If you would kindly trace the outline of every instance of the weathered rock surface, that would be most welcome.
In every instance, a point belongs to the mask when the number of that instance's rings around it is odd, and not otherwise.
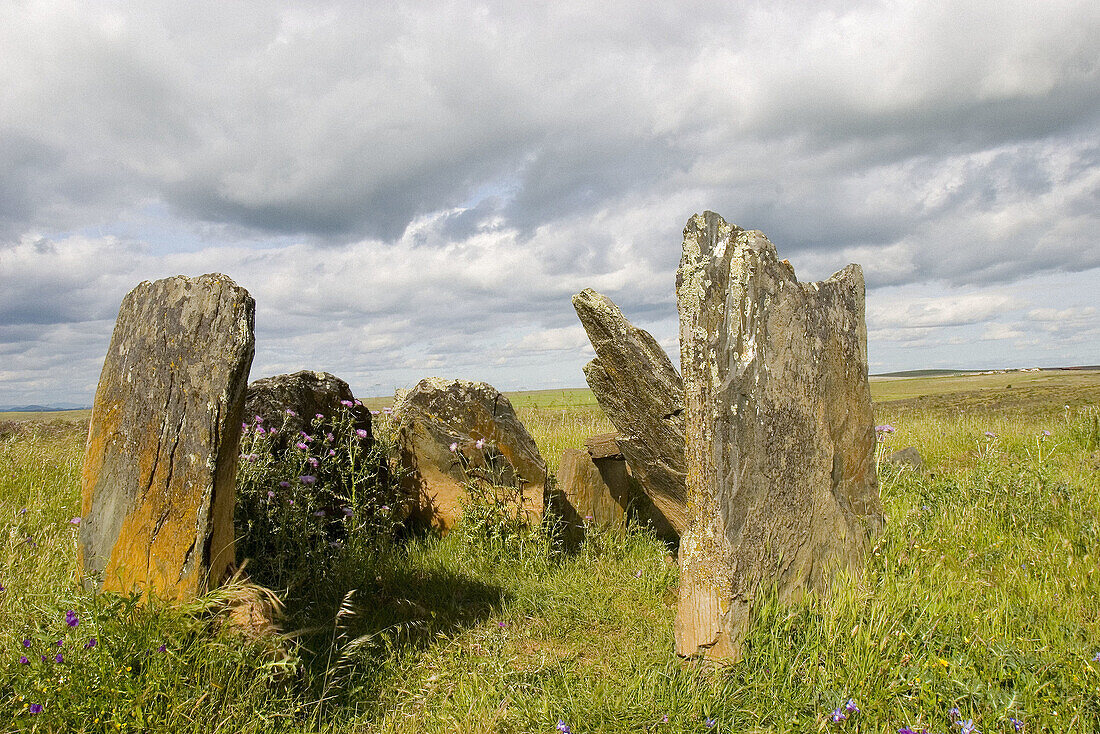
[[[667,355],[648,332],[634,327],[611,300],[589,288],[573,296],[573,304],[597,355],[584,369],[586,379],[597,401],[619,433],[618,443],[634,477],[670,526],[679,534],[687,527],[688,513],[685,480],[683,401],[682,381]]]
[[[461,518],[466,482],[477,481],[488,487],[515,488],[501,497],[517,515],[534,522],[541,518],[544,506],[547,480],[546,465],[534,441],[515,413],[508,399],[493,387],[481,382],[427,378],[396,400],[393,411],[400,462],[407,472],[402,484],[416,507],[413,517],[446,531]]]
[[[692,517],[679,549],[681,584],[675,629],[677,653],[736,660],[756,595],[774,586],[781,600],[790,601],[809,591],[826,591],[837,569],[860,567],[870,539],[883,523],[874,458],[875,439],[867,372],[863,274],[852,264],[823,282],[799,284],[789,263],[777,259],[775,248],[761,232],[741,230],[711,212],[690,218],[684,232],[683,254],[677,277],[682,369],[685,392],[687,483]]]
[[[892,464],[900,466],[906,466],[918,471],[924,470],[924,462],[919,450],[911,446],[893,452],[886,457],[886,461]]]
[[[168,597],[187,598],[221,582],[234,558],[233,533],[234,488],[245,391],[254,349],[254,300],[225,275],[210,274],[195,278],[179,276],[138,285],[123,300],[94,400],[82,476],[82,520],[78,550],[79,561],[88,580],[112,591],[151,590]]]
[[[679,536],[641,488],[615,441],[615,434],[604,434],[586,439],[586,450],[568,449],[564,452],[558,469],[555,507],[570,531],[582,528],[587,523],[608,527],[620,527],[630,523],[652,527],[659,538],[673,544]],[[580,535],[571,531],[567,540],[580,540]]]
[[[253,424],[257,415],[262,419],[260,423],[267,430],[276,429],[276,446],[284,449],[292,437],[296,440],[300,432],[312,433],[314,417],[319,414],[329,419],[343,409],[350,411],[353,417],[353,428],[366,431],[365,443],[371,441],[371,415],[369,410],[357,403],[347,382],[329,373],[303,370],[295,373],[278,375],[253,381],[248,385],[244,413],[244,422]]]

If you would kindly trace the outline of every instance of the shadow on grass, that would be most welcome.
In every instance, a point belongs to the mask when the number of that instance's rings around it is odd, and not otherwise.
[[[367,559],[351,573],[340,569],[319,580],[312,597],[301,594],[287,600],[286,628],[300,630],[302,668],[298,682],[310,699],[329,709],[348,703],[362,711],[363,701],[375,701],[393,673],[408,657],[418,655],[441,636],[448,638],[477,625],[500,610],[507,597],[502,587],[440,567],[425,568],[418,564],[418,557],[398,547]]]

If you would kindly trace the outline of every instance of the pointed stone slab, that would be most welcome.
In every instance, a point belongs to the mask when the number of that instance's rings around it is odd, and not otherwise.
[[[633,326],[610,299],[589,288],[573,296],[572,302],[597,355],[584,369],[586,379],[597,401],[619,433],[618,444],[635,479],[676,533],[684,531],[688,520],[685,481],[683,398],[682,382],[666,353],[649,333]]]
[[[233,534],[234,492],[245,390],[254,350],[254,300],[225,275],[210,274],[195,278],[181,276],[140,284],[123,299],[94,401],[82,475],[82,518],[77,557],[87,580],[103,589],[126,592],[140,590],[180,599],[194,596],[219,583],[234,559]]]
[[[874,460],[875,434],[867,376],[864,283],[861,268],[852,264],[821,283],[799,283],[789,262],[778,260],[774,247],[761,232],[742,230],[711,212],[694,216],[685,227],[682,260],[677,274],[682,370],[685,392],[687,484],[692,517],[679,549],[681,584],[675,628],[676,648],[680,655],[737,660],[755,598],[773,585],[782,601],[792,601],[808,591],[826,591],[838,568],[859,568],[871,538],[880,531],[883,520]]]

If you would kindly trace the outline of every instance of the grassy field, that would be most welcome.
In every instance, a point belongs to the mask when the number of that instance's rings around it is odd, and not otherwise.
[[[75,555],[83,423],[0,424],[0,586],[0,731],[558,732],[558,722],[576,732],[835,732],[960,731],[967,720],[983,733],[1014,731],[1013,718],[1028,732],[1097,732],[1100,724],[1100,374],[1017,373],[1006,375],[874,381],[877,420],[897,428],[881,451],[916,445],[928,466],[921,472],[884,465],[879,477],[888,524],[862,569],[839,581],[830,600],[809,598],[791,608],[760,599],[743,661],[734,666],[709,666],[679,659],[671,651],[678,569],[663,545],[639,532],[593,531],[580,550],[565,553],[546,532],[458,530],[444,538],[419,537],[363,551],[320,583],[313,597],[291,600],[285,625],[302,633],[279,646],[245,640],[217,624],[226,591],[181,608],[86,592],[77,583]],[[546,391],[515,395],[513,401],[552,466],[564,447],[577,446],[589,434],[613,430],[585,391]],[[851,698],[860,710],[835,723],[830,715]]]

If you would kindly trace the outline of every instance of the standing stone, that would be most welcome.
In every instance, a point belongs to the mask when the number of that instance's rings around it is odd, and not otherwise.
[[[535,522],[542,518],[547,481],[546,465],[533,439],[516,415],[508,399],[493,387],[483,382],[426,378],[398,398],[393,410],[399,459],[404,469],[403,488],[415,504],[414,517],[444,531],[448,530],[461,518],[463,501],[467,498],[466,483],[475,482],[496,495],[498,500],[519,518]],[[500,493],[502,487],[511,490]]]
[[[586,450],[568,449],[564,452],[558,469],[555,506],[567,529],[568,541],[578,540],[580,536],[572,531],[588,523],[606,527],[619,527],[632,523],[652,528],[660,539],[673,544],[678,541],[678,535],[640,487],[617,444],[615,434],[604,434],[585,439]]]
[[[870,539],[883,523],[874,459],[875,437],[867,374],[864,286],[861,268],[852,264],[823,282],[799,283],[788,261],[778,261],[774,247],[761,232],[741,230],[709,211],[693,217],[685,227],[682,258],[677,277],[682,369],[685,391],[687,482],[692,517],[679,549],[681,583],[675,628],[676,648],[680,655],[737,660],[755,598],[774,586],[781,601],[790,602],[809,591],[826,591],[837,569],[860,567]]]
[[[365,431],[364,447],[369,446],[371,439],[371,415],[369,410],[356,402],[351,390],[345,381],[327,372],[303,370],[295,373],[278,375],[253,381],[248,385],[244,411],[244,422],[254,424],[257,416],[261,418],[260,424],[267,430],[277,430],[275,444],[278,450],[284,449],[303,432],[314,433],[313,424],[316,415],[323,415],[327,426],[333,416],[345,409],[352,413],[352,428]]]
[[[248,293],[223,274],[210,274],[195,278],[181,276],[140,284],[123,299],[94,401],[82,475],[82,517],[77,557],[88,580],[106,591],[150,591],[172,598],[190,598],[221,582],[234,559],[233,532],[234,490],[245,388],[254,350],[254,301]]]
[[[619,433],[618,443],[634,477],[668,524],[679,534],[686,528],[688,521],[684,450],[683,383],[667,355],[649,333],[633,326],[610,299],[589,288],[573,296],[573,304],[597,355],[584,369],[586,379],[597,401]]]

